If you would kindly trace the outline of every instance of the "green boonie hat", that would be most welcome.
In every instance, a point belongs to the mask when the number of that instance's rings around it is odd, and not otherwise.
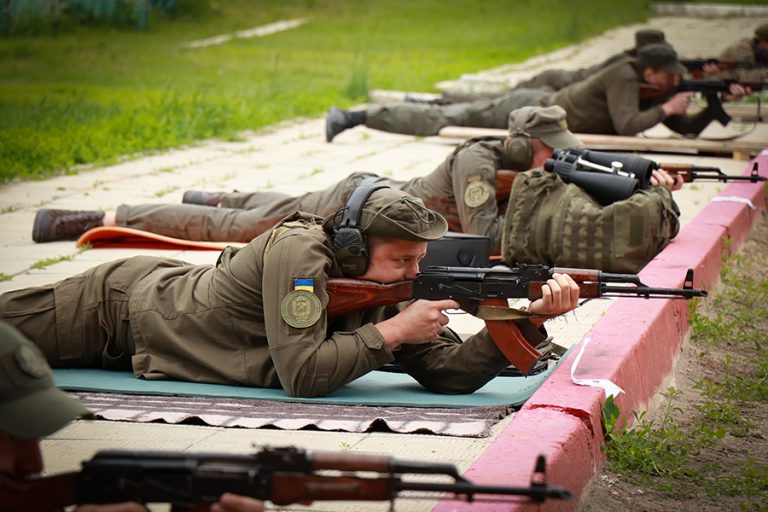
[[[650,44],[665,43],[666,41],[664,32],[656,29],[642,29],[635,32],[635,49],[639,49]]]
[[[509,131],[512,136],[523,136],[540,139],[548,146],[555,149],[563,149],[582,146],[582,142],[568,130],[565,111],[562,107],[556,106],[542,107],[528,106],[510,112],[509,119]]]
[[[370,195],[363,207],[358,225],[362,231],[368,235],[380,236],[413,241],[430,241],[439,239],[449,230],[446,220],[438,213],[425,207],[422,201],[402,191],[390,187],[377,190]],[[344,207],[332,215],[326,218],[323,224],[325,229],[332,229],[339,226],[344,216]]]
[[[52,434],[74,419],[85,416],[92,416],[91,412],[78,401],[72,398],[55,386],[50,368],[39,348],[16,329],[0,321],[0,430],[18,438],[30,439],[43,437]]]
[[[647,67],[665,70],[675,75],[685,75],[686,69],[678,60],[677,53],[672,46],[666,43],[656,43],[641,48],[638,52],[638,62],[643,68]]]
[[[755,37],[761,40],[763,40],[768,41],[768,23],[766,23],[759,26],[755,29]]]

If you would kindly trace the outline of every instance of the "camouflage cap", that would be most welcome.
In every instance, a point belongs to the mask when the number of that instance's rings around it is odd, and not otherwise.
[[[90,416],[91,412],[78,401],[69,396],[54,385],[51,370],[43,355],[35,344],[26,339],[18,330],[0,321],[0,430],[15,437],[29,439],[50,435],[77,417]]]
[[[662,43],[666,42],[665,35],[663,31],[655,29],[642,29],[635,32],[635,49],[639,49],[650,44]]]
[[[686,69],[678,60],[677,53],[672,46],[666,43],[656,43],[645,46],[638,51],[638,62],[644,68],[649,67],[655,69],[661,69],[669,72],[675,75],[685,75]]]
[[[365,203],[360,216],[359,226],[365,234],[414,241],[430,241],[439,239],[448,231],[447,221],[438,213],[425,207],[421,200],[397,189],[387,187],[373,192]],[[332,229],[339,226],[344,216],[344,207],[332,215],[326,218],[323,225],[326,229]]]
[[[756,38],[760,39],[761,40],[768,41],[768,23],[766,23],[761,25],[756,28],[754,33]]]
[[[559,149],[582,146],[582,142],[568,130],[565,110],[557,105],[548,107],[540,107],[528,106],[510,112],[509,119],[509,128],[511,136],[525,136],[542,140],[549,147]]]

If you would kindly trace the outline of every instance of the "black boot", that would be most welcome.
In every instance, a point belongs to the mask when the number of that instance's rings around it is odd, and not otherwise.
[[[328,112],[326,118],[326,141],[331,142],[335,136],[347,129],[366,123],[366,111],[348,111],[340,109],[336,107],[332,107]]]
[[[91,228],[102,226],[105,213],[101,211],[82,211],[51,209],[42,209],[37,212],[34,222],[32,238],[37,243],[64,240],[74,240]]]

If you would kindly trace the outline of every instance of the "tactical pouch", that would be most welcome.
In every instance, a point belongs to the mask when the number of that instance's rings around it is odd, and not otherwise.
[[[669,191],[663,187],[652,187],[646,190],[639,190],[627,199],[602,206],[578,186],[564,183],[557,174],[538,169],[519,174],[513,183],[509,203],[504,220],[501,248],[502,259],[511,264],[534,263],[571,267],[593,268],[611,272],[637,272],[665,247],[679,231],[679,211]]]

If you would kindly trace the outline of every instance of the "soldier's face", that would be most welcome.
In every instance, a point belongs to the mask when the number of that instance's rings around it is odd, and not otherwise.
[[[19,439],[4,433],[0,433],[0,474],[18,479],[42,472],[43,467],[42,460],[38,439]]]
[[[370,254],[368,270],[358,278],[384,283],[390,283],[405,280],[413,280],[419,272],[419,264],[426,254],[427,243],[379,237],[369,237],[369,250]]]
[[[650,84],[662,87],[673,87],[678,85],[681,77],[663,69],[659,69],[645,68],[643,75],[645,81]]]

